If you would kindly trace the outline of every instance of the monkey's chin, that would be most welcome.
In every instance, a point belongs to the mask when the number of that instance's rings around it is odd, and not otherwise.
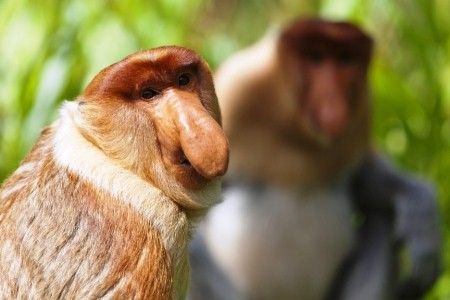
[[[301,151],[309,150],[310,151],[323,151],[328,149],[332,147],[334,143],[334,140],[328,136],[316,130],[304,130],[299,133],[291,134],[292,135],[279,134],[280,141],[285,145],[289,146],[295,149],[296,148],[301,149]]]
[[[323,149],[327,149],[331,147],[334,143],[334,139],[327,135],[323,134],[317,134],[316,137],[316,142],[319,147]]]
[[[303,133],[304,138],[306,138],[309,142],[312,147],[317,149],[318,150],[325,150],[325,151],[331,148],[337,143],[338,143],[341,137],[342,136],[332,136],[328,134],[319,128],[314,127],[309,129],[307,133]]]

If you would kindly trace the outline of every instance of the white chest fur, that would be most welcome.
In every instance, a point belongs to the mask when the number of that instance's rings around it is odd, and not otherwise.
[[[336,271],[354,243],[354,236],[351,224],[351,209],[347,193],[344,188],[336,190],[306,193],[293,190],[289,191],[266,187],[262,190],[242,185],[230,188],[224,196],[224,202],[213,209],[205,223],[205,239],[213,257],[246,299],[302,299],[309,300],[322,299]]]

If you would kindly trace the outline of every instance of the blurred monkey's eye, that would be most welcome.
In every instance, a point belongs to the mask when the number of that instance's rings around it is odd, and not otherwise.
[[[355,56],[349,53],[339,53],[336,58],[338,63],[341,65],[348,65],[352,64],[355,60]]]
[[[157,94],[159,93],[154,90],[147,88],[148,89],[144,89],[141,93],[141,98],[146,99],[150,99],[157,95],[159,95]]]
[[[316,50],[318,51],[307,51],[303,53],[304,58],[309,62],[313,64],[320,64],[325,60],[325,56],[323,52]]]
[[[189,84],[190,80],[189,74],[183,74],[179,76],[178,81],[179,86],[184,86],[188,84]]]

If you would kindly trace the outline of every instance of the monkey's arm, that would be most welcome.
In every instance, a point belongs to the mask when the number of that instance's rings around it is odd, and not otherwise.
[[[393,232],[395,241],[401,246],[405,246],[411,261],[411,265],[405,279],[401,281],[398,293],[400,298],[414,299],[419,298],[433,285],[440,272],[440,265],[441,237],[437,199],[432,187],[424,181],[412,178],[395,170],[385,159],[375,154],[371,154],[362,164],[355,175],[353,183],[353,195],[355,203],[369,221],[373,215],[380,214],[386,216],[393,215]],[[385,234],[385,239],[390,239],[390,233],[388,230]],[[370,235],[375,233],[369,230],[365,234]],[[363,246],[360,250],[364,252],[365,250]]]
[[[358,243],[355,250],[351,254],[338,272],[332,287],[328,293],[327,300],[356,300],[360,299],[369,300],[392,299],[392,291],[394,287],[394,283],[396,271],[394,244],[392,241],[392,222],[387,215],[373,213],[367,217],[358,232]]]

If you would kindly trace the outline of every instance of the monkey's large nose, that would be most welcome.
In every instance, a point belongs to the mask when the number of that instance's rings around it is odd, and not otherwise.
[[[340,99],[337,97],[330,97],[330,99],[322,100],[321,104],[315,113],[315,118],[318,126],[323,133],[332,138],[335,138],[341,135],[345,130],[347,125],[348,117],[348,108],[345,99]]]
[[[179,132],[179,137],[182,150],[192,166],[200,175],[208,179],[212,179],[225,174],[228,168],[229,152],[228,141],[222,129],[218,123],[207,111],[201,103],[199,97],[190,92],[180,91],[170,91],[174,114],[172,116],[175,124]]]

